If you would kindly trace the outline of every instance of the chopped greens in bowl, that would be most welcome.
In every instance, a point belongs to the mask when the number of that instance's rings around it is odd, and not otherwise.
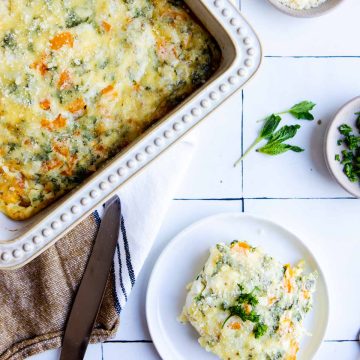
[[[335,160],[340,162],[343,166],[343,172],[351,182],[360,182],[360,112],[356,112],[355,114],[357,117],[355,122],[354,127],[344,123],[338,127],[340,135],[336,145],[340,146],[343,145],[345,148],[339,153],[335,155]]]

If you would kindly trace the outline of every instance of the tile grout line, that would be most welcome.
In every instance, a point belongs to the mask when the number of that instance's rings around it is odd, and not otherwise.
[[[117,344],[115,343],[122,344],[137,344],[142,343],[149,344],[153,344],[153,341],[151,340],[108,340],[101,344],[101,345],[106,344]],[[359,340],[357,339],[325,339],[324,342],[330,343],[334,343],[359,342]]]
[[[353,342],[357,342],[358,344],[359,340],[357,339],[352,339],[348,340],[325,340],[322,342],[327,343],[342,343]]]
[[[310,58],[317,59],[327,59],[331,58],[336,59],[342,59],[340,58],[347,59],[345,58],[352,59],[360,59],[360,55],[264,55],[264,58],[268,58],[279,59],[283,58],[304,59]]]
[[[241,156],[243,156],[244,152],[244,90],[242,90],[241,102],[242,106],[241,111]],[[241,189],[242,195],[244,195],[244,163],[245,162],[241,161],[241,180],[242,178]],[[244,214],[245,210],[245,200],[243,196],[242,198],[242,211]]]
[[[242,90],[241,95],[242,93],[241,100],[241,106],[242,104],[241,113],[241,156],[243,156],[244,152],[244,90]],[[241,161],[241,180],[242,178],[241,189],[243,195],[244,193],[244,163],[245,162]]]
[[[243,138],[244,120],[244,91],[242,88],[241,95],[242,93],[241,100],[241,106],[242,104],[241,111],[241,156],[243,156],[244,145],[243,144],[244,136]],[[244,185],[244,170],[243,161],[241,161],[241,189],[243,195]],[[245,201],[243,197],[241,200],[241,210],[244,214],[245,210]],[[238,7],[240,12],[241,12],[242,8],[241,0],[238,0]]]
[[[126,344],[131,343],[129,344],[136,343],[147,343],[151,344],[154,342],[151,340],[107,340],[109,341],[105,341],[104,344],[109,343],[113,343],[111,344],[117,343]]]
[[[104,356],[103,343],[101,343],[101,359],[104,360]]]
[[[237,198],[174,198],[173,201],[234,201],[255,200],[358,200],[357,198],[349,197],[281,197],[239,197]]]

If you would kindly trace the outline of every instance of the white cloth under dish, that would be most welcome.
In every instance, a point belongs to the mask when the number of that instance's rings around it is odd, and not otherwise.
[[[182,141],[171,148],[165,153],[155,160],[144,170],[122,187],[118,192],[121,201],[122,213],[120,235],[114,259],[115,299],[115,307],[118,313],[123,309],[138,275],[147,257],[157,235],[169,205],[188,168],[194,151],[194,145],[189,142]],[[100,224],[102,214],[102,208],[99,208],[94,214]]]

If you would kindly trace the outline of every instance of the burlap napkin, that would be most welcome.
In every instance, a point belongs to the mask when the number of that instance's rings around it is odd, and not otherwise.
[[[98,228],[97,224],[93,216],[90,216],[63,238],[32,262],[17,271],[0,271],[0,360],[19,360],[46,350],[57,348],[61,346],[64,327],[78,286],[86,266]],[[103,303],[90,342],[98,342],[103,341],[115,335],[119,324],[119,318],[114,306],[113,278],[108,283]]]

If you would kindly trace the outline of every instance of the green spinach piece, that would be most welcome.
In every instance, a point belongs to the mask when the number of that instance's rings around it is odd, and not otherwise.
[[[286,125],[280,129],[275,133],[268,139],[268,143],[264,146],[256,150],[258,152],[270,155],[277,155],[281,154],[290,150],[296,152],[301,152],[305,150],[300,147],[283,143],[285,141],[294,137],[299,129],[300,129],[300,125],[292,125],[290,126]]]

